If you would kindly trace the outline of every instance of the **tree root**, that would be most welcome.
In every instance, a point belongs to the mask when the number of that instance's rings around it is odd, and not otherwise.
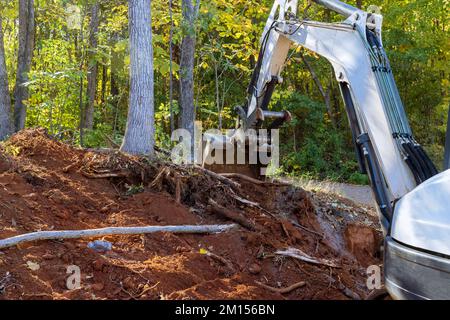
[[[222,173],[219,175],[228,178],[237,178],[254,184],[261,185],[284,186],[291,186],[290,184],[279,182],[274,182],[259,180],[242,174],[236,173]]]
[[[295,248],[289,248],[285,250],[279,250],[275,252],[276,255],[280,255],[290,257],[306,262],[319,265],[323,265],[334,268],[342,268],[333,262],[325,259],[316,258],[312,257],[300,250]]]
[[[223,218],[225,218],[237,223],[245,228],[249,230],[254,231],[256,230],[255,225],[239,213],[229,210],[219,205],[218,203],[211,199],[209,199],[208,204],[209,202],[208,210],[214,214],[215,214]]]
[[[220,181],[225,184],[235,188],[240,188],[241,186],[240,184],[230,179],[216,173],[209,170],[196,165],[195,168],[212,177]]]
[[[291,292],[306,285],[306,282],[302,281],[294,284],[290,286],[283,288],[277,288],[269,286],[258,281],[255,281],[255,283],[264,288],[270,291],[281,294],[286,294]]]
[[[228,260],[216,254],[209,251],[207,251],[206,254],[209,258],[210,257],[215,260],[218,261],[225,266],[233,273],[235,272],[235,270],[233,264]]]

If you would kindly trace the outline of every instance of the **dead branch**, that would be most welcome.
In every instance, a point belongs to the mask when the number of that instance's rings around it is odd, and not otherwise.
[[[223,183],[235,188],[240,188],[241,186],[240,184],[230,179],[220,175],[207,169],[201,167],[197,165],[196,164],[195,168],[216,179],[222,182]]]
[[[327,279],[332,283],[336,285],[337,289],[339,289],[344,295],[353,300],[362,300],[360,295],[347,287],[341,282],[328,275],[326,275]]]
[[[315,258],[310,256],[302,251],[296,248],[289,248],[285,250],[279,250],[275,252],[276,255],[280,255],[290,257],[306,262],[314,264],[323,265],[334,268],[342,268],[333,262],[329,260],[319,258]]]
[[[219,175],[228,178],[236,178],[255,184],[260,185],[267,184],[267,182],[260,180],[255,179],[245,175],[237,173],[222,173]]]
[[[270,291],[281,294],[286,294],[291,292],[306,285],[306,282],[302,281],[294,284],[290,286],[283,288],[277,288],[269,286],[258,281],[255,281],[255,283],[264,288]]]
[[[227,267],[230,271],[234,273],[235,271],[234,267],[230,261],[216,254],[209,251],[207,251],[206,255],[218,261]]]
[[[274,182],[259,180],[242,174],[236,173],[221,173],[220,175],[227,178],[236,178],[255,184],[260,185],[264,185],[283,186],[291,186],[290,184],[279,182]]]
[[[211,199],[209,199],[208,204],[209,202],[208,210],[212,212],[212,213],[235,222],[249,230],[254,231],[255,231],[255,226],[247,219],[240,214],[233,211],[227,209],[219,205],[218,203]]]
[[[253,202],[249,200],[242,198],[233,193],[231,193],[231,195],[234,199],[244,204],[254,207],[259,207],[260,205],[259,203]]]
[[[322,234],[320,233],[310,229],[294,221],[290,221],[293,225],[303,230],[318,236],[322,238],[324,238],[324,234]]]
[[[163,167],[159,172],[152,182],[149,185],[150,188],[154,188],[157,185],[164,174],[168,174],[170,171],[171,170],[166,167]]]
[[[67,239],[88,238],[112,235],[125,235],[146,234],[160,232],[167,232],[180,234],[184,233],[199,234],[219,233],[231,230],[237,226],[234,224],[230,224],[228,225],[190,225],[168,226],[154,226],[132,227],[110,227],[97,229],[77,230],[51,231],[44,231],[34,232],[0,240],[0,249],[17,245],[24,242],[28,242],[42,240]]]
[[[78,160],[67,166],[62,169],[62,172],[65,173],[69,172],[69,171],[80,164],[81,164],[82,160]]]
[[[83,171],[81,171],[82,175],[88,178],[93,179],[111,178],[115,178],[119,177],[121,178],[128,177],[129,175],[129,173],[124,171],[113,173],[115,172],[102,173],[96,174],[90,173]]]

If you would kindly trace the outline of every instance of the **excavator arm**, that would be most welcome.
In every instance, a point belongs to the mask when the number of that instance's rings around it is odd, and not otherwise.
[[[394,79],[388,58],[383,48],[381,34],[382,18],[380,14],[366,12],[339,1],[327,0],[314,1],[344,16],[345,20],[340,23],[326,23],[296,19],[297,0],[276,0],[268,18],[261,40],[261,47],[258,59],[248,90],[248,97],[245,106],[237,108],[244,129],[252,129],[261,127],[269,120],[268,128],[276,128],[291,117],[287,111],[269,111],[269,102],[277,84],[282,83],[282,72],[291,45],[301,46],[327,59],[333,67],[336,78],[339,83],[346,109],[361,170],[369,175],[374,194],[381,212],[384,226],[388,228],[392,218],[393,204],[421,183],[438,173],[435,167],[421,146],[415,140],[408,122]]]
[[[366,12],[336,0],[312,0],[343,16],[345,20],[340,23],[326,23],[296,19],[297,0],[276,0],[268,19],[261,41],[261,48],[256,66],[248,90],[248,97],[244,106],[237,108],[242,128],[249,130],[260,128],[269,120],[268,128],[276,128],[291,117],[287,111],[269,111],[269,102],[277,84],[282,83],[282,71],[291,45],[301,46],[327,59],[331,64],[340,87],[354,141],[355,148],[362,172],[368,174],[385,234],[384,249],[384,275],[385,285],[390,295],[396,299],[450,299],[450,293],[450,182],[450,170],[439,173],[419,143],[415,140],[404,110],[389,61],[382,44],[382,16],[375,12]]]

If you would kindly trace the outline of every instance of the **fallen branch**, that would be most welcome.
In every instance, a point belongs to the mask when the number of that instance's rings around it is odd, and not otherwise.
[[[195,168],[205,173],[222,182],[223,183],[235,188],[240,188],[241,185],[238,183],[230,179],[220,175],[207,169],[201,167],[197,165],[196,164]]]
[[[152,182],[149,185],[150,188],[155,188],[156,186],[159,182],[163,175],[166,174],[170,173],[170,169],[166,168],[168,167],[163,167],[159,172]]]
[[[306,285],[306,282],[302,281],[294,284],[288,287],[282,288],[277,288],[269,286],[258,281],[255,281],[255,283],[264,288],[270,291],[281,294],[286,294],[291,292]]]
[[[281,182],[274,182],[259,180],[242,174],[236,173],[221,173],[220,175],[227,178],[236,178],[241,179],[248,182],[259,185],[264,185],[283,186],[291,186],[290,184]]]
[[[248,182],[259,185],[267,184],[267,182],[260,180],[255,179],[251,177],[242,174],[236,173],[222,173],[219,175],[228,178],[236,178],[241,179]]]
[[[123,171],[121,172],[115,172],[117,173],[112,172],[96,174],[90,173],[83,171],[82,170],[82,175],[88,178],[93,179],[112,178],[121,177],[121,178],[130,176],[129,175],[129,173]]]
[[[82,160],[78,160],[67,166],[62,169],[63,173],[67,173],[68,172],[75,167],[81,164]]]
[[[219,205],[218,203],[211,199],[210,198],[208,202],[209,204],[208,210],[217,215],[235,222],[244,227],[252,231],[256,230],[255,229],[255,226],[248,219],[244,217],[240,214],[233,211],[227,209]]]
[[[304,226],[300,224],[295,222],[295,221],[290,220],[291,223],[295,226],[303,230],[318,236],[322,238],[324,238],[324,234],[319,233]]]
[[[323,265],[334,268],[342,268],[330,260],[329,260],[318,258],[316,258],[312,257],[300,250],[295,248],[289,248],[285,250],[279,250],[275,252],[276,255],[280,255],[290,257],[306,262],[314,264]]]
[[[240,197],[233,193],[230,195],[236,200],[244,204],[254,207],[259,207],[260,205],[261,204],[245,199]]]
[[[326,275],[326,276],[330,282],[336,285],[337,289],[339,289],[344,295],[353,300],[362,300],[360,295],[352,290],[345,286],[342,282],[338,281],[332,277],[328,275]]]
[[[201,234],[218,233],[225,232],[237,226],[234,224],[227,225],[190,225],[168,226],[154,226],[132,227],[111,227],[96,229],[81,230],[47,231],[34,232],[0,240],[0,249],[17,245],[24,242],[28,242],[42,240],[67,239],[87,238],[111,235],[125,235],[146,234],[159,232],[182,233]]]
[[[232,263],[226,259],[216,254],[209,251],[207,251],[206,254],[209,257],[213,258],[213,259],[218,261],[228,268],[233,274],[235,272],[235,270]]]

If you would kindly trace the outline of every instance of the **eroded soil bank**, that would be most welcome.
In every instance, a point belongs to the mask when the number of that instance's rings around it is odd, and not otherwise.
[[[216,224],[239,223],[240,227],[228,232],[210,235],[178,235],[166,233],[125,236],[108,236],[101,238],[112,243],[112,251],[98,252],[86,247],[92,239],[56,241],[36,241],[0,250],[0,299],[352,299],[365,298],[369,292],[366,287],[366,269],[369,264],[380,264],[378,223],[371,209],[353,205],[350,201],[321,194],[312,194],[291,185],[275,183],[256,184],[238,177],[222,180],[204,170],[173,165],[166,162],[127,156],[114,151],[92,151],[77,149],[52,139],[41,129],[21,131],[0,148],[0,239],[40,230],[72,230],[119,226]],[[318,261],[332,262],[336,267],[307,262],[274,254],[288,248],[296,248]],[[67,290],[67,267],[77,265],[81,271],[81,289]],[[286,293],[270,290],[284,288],[303,281],[307,284]]]

